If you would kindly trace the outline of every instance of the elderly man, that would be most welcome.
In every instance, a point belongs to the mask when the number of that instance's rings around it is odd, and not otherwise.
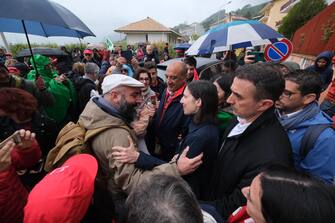
[[[143,61],[146,62],[151,61],[156,63],[156,65],[160,62],[158,56],[154,51],[154,49],[152,45],[147,45],[146,48],[146,54]]]
[[[184,115],[183,107],[180,101],[183,95],[183,92],[186,86],[186,80],[187,68],[184,62],[174,62],[167,67],[166,74],[166,79],[167,87],[161,98],[160,103],[148,132],[148,146],[151,153],[163,160],[168,161],[174,156],[179,140],[178,138],[187,128],[190,118]]]
[[[137,139],[134,131],[130,126],[135,114],[135,109],[142,101],[141,90],[144,86],[142,83],[128,76],[117,74],[106,76],[102,84],[103,96],[96,97],[89,101],[79,119],[79,123],[88,130],[103,127],[110,127],[96,136],[92,142],[91,147],[98,161],[99,166],[99,170],[97,178],[97,186],[96,191],[102,195],[102,199],[108,199],[108,195],[111,195],[115,209],[119,216],[119,222],[122,222],[122,216],[125,214],[124,205],[127,193],[143,179],[152,174],[157,173],[163,173],[177,176],[189,173],[189,169],[194,169],[194,165],[199,165],[201,161],[201,157],[196,157],[192,159],[188,159],[184,153],[182,156],[182,160],[178,159],[178,165],[174,162],[161,165],[150,171],[145,171],[135,168],[134,164],[124,164],[115,161],[111,154],[113,146],[120,146],[127,147],[137,143]],[[106,211],[99,216],[109,221],[112,216],[112,207],[101,205],[96,209],[100,211],[104,210]],[[96,199],[96,203],[107,202]],[[187,166],[186,170],[183,166]]]
[[[91,96],[91,91],[93,90],[97,90],[96,79],[97,81],[97,75],[99,71],[99,67],[95,63],[89,62],[87,62],[84,69],[85,73],[83,77],[80,76],[74,80],[74,84],[76,88],[78,95],[78,115],[83,111],[88,101],[90,100]]]

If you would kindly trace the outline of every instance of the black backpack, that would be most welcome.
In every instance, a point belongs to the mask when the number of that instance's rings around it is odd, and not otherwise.
[[[323,131],[328,128],[332,128],[333,130],[333,124],[331,123],[329,124],[322,124],[309,126],[306,131],[302,139],[300,149],[300,154],[301,160],[303,160],[314,146],[315,143],[318,138]]]

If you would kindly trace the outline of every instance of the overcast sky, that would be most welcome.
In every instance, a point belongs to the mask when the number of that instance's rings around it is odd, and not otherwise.
[[[95,33],[96,37],[90,37],[84,38],[84,42],[101,42],[106,37],[112,35],[115,39],[115,34],[113,30],[120,27],[143,19],[148,16],[168,27],[172,27],[184,22],[190,23],[202,21],[209,16],[219,10],[224,9],[228,11],[234,10],[242,7],[247,4],[253,5],[270,1],[268,0],[164,0],[124,0],[120,1],[112,0],[53,0],[62,5],[71,11],[77,16]],[[70,43],[70,42],[77,43],[80,41],[76,38],[58,37],[52,37],[46,38],[29,35],[31,42]],[[13,34],[5,33],[7,41],[12,43],[21,42],[25,43],[25,37],[21,34]],[[0,41],[1,46],[3,41]]]

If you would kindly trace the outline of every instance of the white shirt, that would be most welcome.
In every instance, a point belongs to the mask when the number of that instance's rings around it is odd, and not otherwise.
[[[228,135],[228,138],[231,137],[242,134],[249,126],[252,122],[246,122],[246,120],[239,117],[237,117],[238,123],[230,132]]]

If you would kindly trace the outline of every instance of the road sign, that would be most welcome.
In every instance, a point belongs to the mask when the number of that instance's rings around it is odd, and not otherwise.
[[[265,48],[264,54],[266,61],[271,62],[281,62],[286,60],[290,55],[292,53],[293,47],[292,43],[287,39],[284,39],[282,40],[269,45]]]

